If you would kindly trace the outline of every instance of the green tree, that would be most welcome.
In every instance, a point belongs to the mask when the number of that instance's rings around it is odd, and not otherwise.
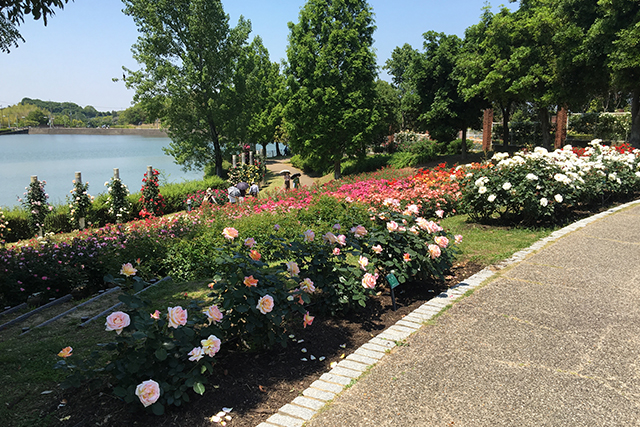
[[[621,89],[631,95],[631,104],[632,122],[629,142],[636,148],[640,148],[640,3],[636,1],[622,0],[600,0],[598,4],[598,17],[590,29],[586,41],[603,47],[603,52],[607,55],[605,64],[610,72],[612,86]]]
[[[134,102],[141,102],[150,113],[152,119],[161,117],[173,142],[164,151],[174,157],[176,162],[186,169],[201,168],[210,163],[216,164],[216,175],[222,176],[222,155],[220,134],[225,125],[229,109],[227,96],[236,64],[251,30],[250,23],[241,17],[236,28],[229,28],[229,16],[225,14],[220,0],[159,0],[152,2],[144,0],[123,0],[125,4],[124,14],[132,16],[140,33],[137,43],[132,46],[134,57],[145,68],[137,71],[126,70],[126,86],[136,88]]]
[[[281,94],[284,88],[284,80],[281,74],[279,65],[270,61],[268,51],[264,46],[260,37],[255,37],[251,44],[245,47],[238,61],[238,66],[233,78],[233,85],[227,94],[230,98],[229,104],[234,106],[229,112],[229,119],[224,133],[234,145],[255,144],[262,145],[264,154],[266,155],[266,145],[274,141],[275,128],[281,121],[282,113]]]
[[[54,9],[58,8],[62,9],[69,0],[2,0],[0,3],[0,51],[9,53],[12,46],[17,48],[19,41],[25,41],[18,31],[18,27],[24,20],[24,15],[30,15],[36,20],[42,19],[45,26],[47,25],[47,18],[55,14]]]
[[[29,112],[27,116],[26,117],[26,121],[32,125],[38,126],[41,125],[47,124],[48,120],[48,116],[45,113],[45,112],[39,109],[32,110],[34,111]]]
[[[364,155],[377,120],[374,105],[376,95],[375,88],[376,69],[375,58],[372,48],[375,27],[371,8],[365,0],[309,0],[301,10],[298,24],[289,23],[290,32],[288,49],[290,98],[285,109],[285,116],[289,126],[289,142],[292,150],[306,157],[311,155],[330,160],[334,168],[334,175],[337,179],[341,173],[341,162],[344,155]]]
[[[515,31],[515,22],[510,11],[506,8],[502,8],[498,14],[492,14],[487,5],[484,10],[479,23],[466,29],[464,42],[458,65],[460,72],[460,89],[466,100],[481,97],[493,103],[499,107],[502,114],[503,124],[503,141],[506,146],[509,141],[509,121],[512,108],[519,99],[519,94],[514,92],[512,86],[515,79],[523,73],[523,65],[513,53],[513,35]]]
[[[118,116],[118,123],[122,125],[126,125],[131,124],[136,125],[148,122],[148,115],[144,108],[140,104],[136,104],[121,112]]]
[[[462,40],[455,35],[449,35],[429,31],[423,35],[424,39],[424,53],[416,57],[410,68],[410,74],[412,78],[421,102],[421,114],[419,118],[420,125],[429,132],[431,137],[441,142],[448,143],[456,139],[457,131],[462,131],[465,141],[467,127],[475,127],[479,125],[482,112],[482,98],[476,96],[465,99],[458,89],[459,79],[455,73],[457,60],[462,48]],[[466,144],[462,144],[462,154],[466,156]]]
[[[398,90],[393,87],[390,83],[382,80],[376,80],[376,98],[374,106],[377,112],[378,120],[375,127],[373,137],[373,142],[377,145],[384,143],[387,137],[396,133],[401,129],[400,101],[398,95]]]
[[[420,53],[408,44],[405,44],[401,47],[396,47],[393,51],[390,58],[386,61],[384,67],[392,77],[393,86],[396,88],[399,101],[399,109],[401,116],[401,130],[414,130],[416,129],[419,112],[420,99],[415,88],[415,83],[410,74],[410,67],[418,60]]]

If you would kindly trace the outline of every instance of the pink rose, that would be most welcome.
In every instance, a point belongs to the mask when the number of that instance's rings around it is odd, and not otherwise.
[[[455,242],[456,244],[460,244],[462,242],[463,238],[463,236],[461,235],[456,235],[454,236],[455,238]]]
[[[346,236],[344,235],[341,235],[337,236],[337,241],[341,246],[345,246],[346,244]]]
[[[226,227],[228,228],[224,228],[222,233],[225,238],[231,240],[236,239],[234,238],[238,237],[238,232],[235,228],[231,227]]]
[[[340,255],[341,251],[340,248],[336,248],[338,247],[334,248],[332,254],[338,256],[336,255]]]
[[[378,279],[378,274],[374,275],[370,273],[366,273],[362,279],[362,283],[363,287],[370,289],[374,289],[376,285],[377,277]]]
[[[391,222],[387,222],[386,226],[388,231],[390,232],[394,232],[397,231],[399,226],[398,225],[395,221],[389,221]]]
[[[160,314],[159,310],[155,310],[155,312],[151,314],[150,313],[150,317],[154,319],[155,320],[159,320],[160,318]]]
[[[144,381],[136,387],[135,393],[138,397],[143,405],[146,407],[156,402],[160,396],[160,388],[158,383],[150,379],[151,380]]]
[[[369,259],[363,256],[360,256],[358,261],[359,265],[362,270],[366,270],[366,268],[369,263]]]
[[[244,245],[250,247],[248,248],[253,248],[253,247],[256,243],[255,239],[250,237],[250,238],[245,239],[244,244]]]
[[[212,305],[205,310],[203,311],[206,315],[209,323],[209,325],[213,322],[220,322],[224,316],[216,305]]]
[[[403,255],[403,259],[406,263],[407,262],[411,261],[411,257],[409,253],[404,253]]]
[[[274,302],[273,298],[269,295],[265,295],[259,299],[257,306],[256,306],[262,314],[265,314],[271,312],[274,306]]]
[[[438,218],[443,218],[444,214],[444,211],[440,209],[438,211],[437,209],[435,213]]]
[[[169,327],[177,328],[186,324],[187,320],[187,310],[182,309],[182,307],[179,306],[175,307],[168,307],[168,315]]]
[[[111,314],[107,317],[105,325],[107,331],[116,331],[119,335],[124,328],[130,325],[130,318],[128,314],[123,312],[118,311]]]
[[[332,232],[328,232],[324,235],[323,236],[323,241],[327,243],[333,244],[337,243],[337,238]]]
[[[376,254],[380,254],[383,250],[380,244],[373,246],[372,249]]]

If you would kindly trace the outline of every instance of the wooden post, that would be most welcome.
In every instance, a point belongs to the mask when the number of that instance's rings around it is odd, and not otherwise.
[[[565,143],[566,139],[567,131],[567,124],[568,114],[567,109],[564,105],[557,113],[556,122],[556,131],[555,135],[554,148],[558,149],[563,147]]]
[[[39,224],[38,227],[38,235],[41,239],[43,236],[43,231],[42,224]],[[31,183],[37,183],[38,181],[37,175],[33,175],[32,177],[31,175]]]
[[[83,217],[79,218],[78,219],[79,230],[84,230],[85,226],[85,218]],[[82,183],[81,172],[77,171],[79,172],[75,172],[75,179],[76,183]],[[78,193],[77,195],[76,193],[76,197],[79,197]]]
[[[153,167],[150,165],[148,165],[147,168],[147,179],[148,179],[153,176]]]
[[[113,169],[114,173],[114,179],[119,179],[119,168],[115,168]]]
[[[483,151],[486,153],[491,150],[492,138],[493,113],[493,109],[489,108],[484,110],[483,131],[483,139],[482,143]]]

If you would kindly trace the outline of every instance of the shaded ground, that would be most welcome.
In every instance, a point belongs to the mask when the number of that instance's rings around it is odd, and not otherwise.
[[[41,412],[42,417],[50,415],[55,426],[92,426],[129,425],[162,427],[167,426],[216,426],[210,419],[224,407],[233,407],[232,418],[226,425],[232,427],[254,427],[297,396],[329,368],[330,363],[338,360],[356,350],[360,346],[435,295],[446,286],[452,286],[480,270],[482,266],[475,264],[455,265],[447,277],[446,283],[421,283],[405,284],[396,288],[398,309],[393,312],[390,296],[387,292],[370,299],[367,308],[345,319],[316,319],[310,328],[290,331],[296,337],[287,348],[277,348],[271,351],[258,354],[220,352],[219,362],[203,396],[194,395],[190,404],[180,408],[170,408],[163,418],[132,411],[112,394],[107,386],[97,390],[56,391],[55,404]],[[66,405],[59,407],[64,398]]]

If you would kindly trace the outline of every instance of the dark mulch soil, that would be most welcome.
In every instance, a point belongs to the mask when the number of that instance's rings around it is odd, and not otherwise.
[[[61,392],[60,401],[64,400],[65,406],[57,404],[47,411],[55,426],[152,426],[156,427],[181,426],[195,427],[221,425],[211,422],[210,418],[218,413],[224,407],[233,408],[227,427],[255,427],[297,396],[322,374],[330,370],[330,363],[340,359],[353,352],[370,339],[448,287],[453,286],[484,267],[477,264],[469,263],[455,266],[449,271],[445,282],[418,283],[404,284],[395,289],[396,295],[397,311],[393,311],[390,294],[385,292],[370,299],[366,308],[344,319],[322,319],[318,316],[310,327],[291,332],[296,336],[287,348],[278,347],[270,351],[257,354],[228,352],[221,357],[216,366],[217,373],[211,377],[205,394],[201,396],[193,394],[191,402],[180,408],[169,408],[163,417],[159,417],[136,411],[113,396],[106,387],[101,390],[76,390]],[[316,360],[311,360],[311,355],[315,356]]]

